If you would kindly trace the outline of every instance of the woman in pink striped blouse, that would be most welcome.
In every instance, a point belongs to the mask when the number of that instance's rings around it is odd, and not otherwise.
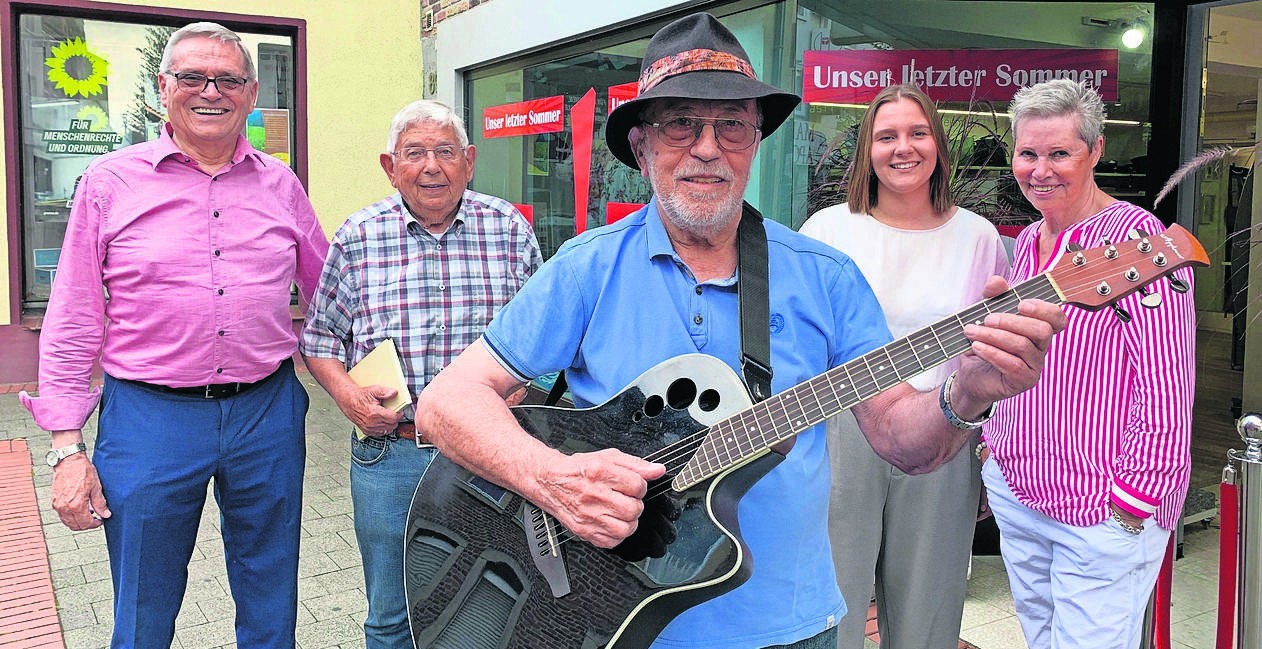
[[[1033,649],[1081,647],[1129,649],[1138,645],[1143,616],[1171,531],[1178,522],[1189,479],[1189,451],[1194,372],[1194,309],[1190,293],[1175,292],[1164,278],[1149,288],[1163,298],[1159,309],[1143,308],[1136,293],[1119,302],[1130,318],[1105,310],[1090,312],[1066,306],[1068,328],[1052,341],[1041,380],[1035,388],[1002,402],[983,435],[990,458],[983,465],[983,479],[1002,537],[1001,548],[1027,644]],[[1017,236],[1009,282],[1023,281],[1056,263],[1070,243],[1090,248],[1127,239],[1130,231],[1161,232],[1164,226],[1154,215],[1132,204],[1112,198],[1095,185],[1093,170],[1103,151],[1104,106],[1093,88],[1059,79],[1020,90],[1010,106],[1015,142],[1012,170],[1023,193],[1044,217]],[[1184,268],[1175,275],[1190,287],[1191,273]]]

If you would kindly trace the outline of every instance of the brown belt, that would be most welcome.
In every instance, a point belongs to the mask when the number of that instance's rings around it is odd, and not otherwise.
[[[395,430],[383,435],[378,436],[374,435],[367,435],[356,428],[356,433],[361,440],[371,437],[388,437],[392,435],[402,439],[406,439],[416,441],[419,439],[419,444],[432,446],[432,443],[425,439],[424,435],[418,432],[413,421],[406,421],[398,424]]]
[[[401,422],[395,430],[394,433],[400,438],[412,440],[419,440],[419,444],[427,444],[431,443],[416,429],[414,422]]]

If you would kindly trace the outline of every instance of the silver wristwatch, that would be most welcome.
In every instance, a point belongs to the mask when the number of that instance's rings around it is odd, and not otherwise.
[[[86,452],[86,444],[82,442],[76,444],[48,451],[46,455],[46,462],[50,467],[54,467],[64,459],[72,455],[82,452]]]

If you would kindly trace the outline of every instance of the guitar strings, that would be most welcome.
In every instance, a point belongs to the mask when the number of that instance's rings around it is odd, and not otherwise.
[[[943,349],[945,358],[926,367],[922,371],[943,364],[965,352],[948,353],[946,348],[963,343],[966,347],[972,343],[962,334],[963,326],[950,328],[958,333],[947,334],[944,340],[933,329],[945,323],[944,319],[833,368],[821,375],[808,380],[699,431],[646,455],[645,459],[666,465],[667,471],[659,486],[647,492],[644,499],[650,500],[672,491],[669,478],[676,476],[688,463],[701,445],[714,432],[719,432],[725,425],[734,426],[736,420],[751,417],[757,420],[758,411],[770,411],[777,403],[783,407],[786,395],[793,396],[798,389],[809,386],[814,393],[813,382],[841,368],[849,376],[849,365],[863,363],[873,379],[873,385],[878,390],[836,411],[841,412],[885,389],[879,387],[881,381],[876,372],[888,380],[890,374],[902,381],[896,370],[873,370],[866,357],[883,350],[895,365],[914,359],[919,363],[919,358],[908,343],[909,354],[900,350],[895,354],[890,353],[889,347],[929,330]],[[1026,299],[1040,299],[1055,304],[1073,303],[1067,298],[1062,298],[1050,280],[1052,271],[1057,271],[1061,290],[1067,296],[1094,289],[1099,281],[1108,276],[1099,272],[1098,265],[1086,264],[1063,269],[1053,269],[1039,274],[996,296],[982,300],[955,314],[954,318],[961,324],[991,313],[1015,313],[1019,302]],[[1130,250],[1122,251],[1117,259],[1100,261],[1111,262],[1111,267],[1128,262],[1122,257],[1146,259],[1156,255],[1154,251],[1132,255]],[[1136,291],[1144,285],[1173,273],[1179,267],[1172,267],[1141,283],[1135,280],[1133,287],[1121,292],[1123,297]],[[754,426],[762,440],[760,445],[744,450],[737,448],[737,456],[783,441],[777,438],[773,441],[767,439],[761,426]],[[572,532],[562,526],[555,542],[562,544],[576,538]],[[824,382],[834,392],[834,400],[840,406],[841,400],[832,386]],[[1021,289],[1034,289],[1025,295],[1020,294]],[[1009,302],[1008,308],[991,309]],[[774,430],[780,426],[772,421],[770,427]],[[858,395],[858,389],[852,386],[852,390]],[[540,510],[545,517],[552,516]],[[1013,297],[1018,301],[1011,305]]]
[[[904,379],[897,371],[897,367],[913,359],[922,368],[915,373],[941,364],[966,351],[969,341],[961,336],[951,335],[944,338],[937,335],[936,328],[946,323],[949,318],[923,328],[885,346],[841,365],[836,368],[776,395],[763,404],[769,404],[763,409],[771,420],[769,424],[773,431],[788,423],[793,430],[800,430],[811,425],[800,422],[794,424],[783,417],[780,423],[776,422],[775,403],[768,403],[779,396],[778,405],[796,396],[806,388],[815,393],[815,386],[821,382],[824,387],[834,392],[834,401],[842,401],[836,394],[836,388],[829,382],[820,380],[840,367],[845,372],[853,390],[857,393],[861,392],[855,384],[873,388],[872,393],[858,399],[857,403],[884,389],[881,384],[888,381],[890,385]],[[1020,299],[1038,298],[1055,303],[1062,300],[1049,281],[1037,282],[1047,279],[1051,271],[1036,276],[997,296],[979,302],[953,316],[959,324],[996,312],[1015,312]],[[1069,295],[1096,288],[1096,281],[1109,274],[1099,272],[1099,264],[1083,266],[1069,266],[1063,269],[1057,269],[1057,273],[1063,281],[1062,288]],[[936,340],[944,354],[944,358],[923,366],[910,341],[918,336],[925,340]],[[759,430],[762,445],[742,450],[738,448],[737,458],[746,453],[779,442],[779,438],[768,440],[765,435],[765,426],[742,426]],[[1131,260],[1123,257],[1136,257],[1144,261],[1151,252],[1131,254],[1131,250],[1124,250],[1117,260],[1101,260],[1109,263],[1109,267],[1114,268]],[[1134,281],[1135,288],[1127,289],[1122,292],[1122,297],[1176,269],[1163,269],[1157,276]],[[712,426],[711,430],[720,429],[737,416],[747,420],[750,412],[758,425],[755,407]],[[879,357],[881,351],[895,366],[891,371],[882,366],[872,367],[872,355]],[[963,343],[965,349],[951,353],[947,349]],[[858,381],[852,380],[851,365],[861,377]],[[820,417],[810,417],[818,421],[828,417],[821,408]],[[1020,293],[1031,286],[1035,289],[1024,296]],[[871,383],[863,376],[865,372],[872,378]],[[820,401],[819,395],[815,394],[815,401]],[[797,410],[802,411],[800,402]],[[1002,308],[992,309],[992,305]],[[1015,298],[1017,303],[1011,302]]]

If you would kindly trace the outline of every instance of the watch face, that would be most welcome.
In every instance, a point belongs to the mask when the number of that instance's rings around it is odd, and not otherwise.
[[[61,459],[58,454],[55,450],[49,450],[46,455],[46,463],[51,467],[55,467]]]

